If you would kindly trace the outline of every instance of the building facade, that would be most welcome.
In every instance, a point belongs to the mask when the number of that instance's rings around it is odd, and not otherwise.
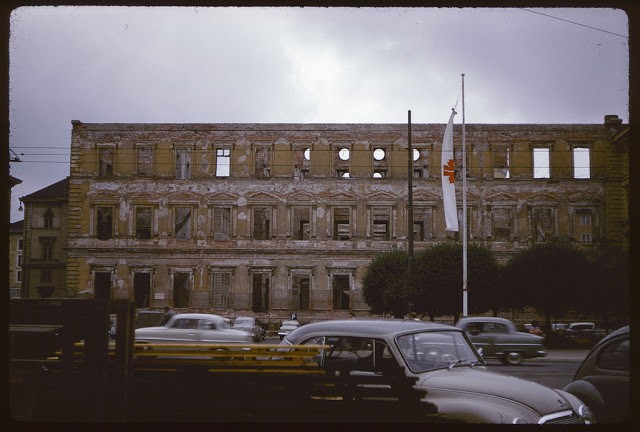
[[[461,234],[446,231],[442,204],[440,151],[445,124],[413,124],[412,129],[412,155],[408,153],[408,125],[396,124],[89,124],[73,120],[69,190],[67,290],[78,295],[135,300],[136,306],[272,312],[285,311],[347,311],[355,314],[368,311],[362,295],[361,280],[374,254],[407,248],[409,230],[413,230],[414,249],[418,250],[434,243],[461,240]],[[607,116],[608,125],[466,125],[466,153],[468,241],[486,244],[502,261],[537,242],[555,240],[571,242],[587,252],[596,254],[625,227],[607,217],[608,195],[612,170],[619,170],[624,158],[611,158],[612,138],[621,127],[615,116]],[[408,170],[413,173],[413,227],[408,227]],[[462,167],[461,130],[457,126],[454,135],[456,167]],[[459,220],[462,216],[461,168],[455,170]]]
[[[24,234],[22,258],[22,298],[35,298],[66,297],[75,295],[67,291],[67,226],[69,179],[66,178],[20,199],[24,207]]]
[[[24,244],[23,231],[23,220],[14,222],[9,225],[9,292],[9,298],[20,298],[21,296],[22,273],[23,257]]]

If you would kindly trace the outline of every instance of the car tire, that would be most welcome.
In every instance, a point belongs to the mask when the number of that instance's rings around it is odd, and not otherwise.
[[[523,363],[524,359],[524,357],[521,353],[517,352],[509,352],[500,357],[500,360],[503,364],[508,365],[519,365]]]

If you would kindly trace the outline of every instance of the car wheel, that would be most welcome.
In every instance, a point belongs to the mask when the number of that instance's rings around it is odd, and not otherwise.
[[[512,365],[518,365],[522,364],[524,360],[524,356],[521,353],[517,352],[509,352],[500,358],[500,360],[503,364]]]

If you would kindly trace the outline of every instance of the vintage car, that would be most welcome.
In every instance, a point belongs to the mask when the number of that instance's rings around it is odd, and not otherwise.
[[[321,321],[304,325],[285,336],[278,351],[286,350],[288,345],[325,345],[316,361],[329,373],[340,375],[386,375],[400,372],[417,379],[415,386],[426,391],[421,401],[435,408],[434,416],[441,421],[454,423],[563,424],[587,424],[594,421],[589,408],[576,397],[566,392],[508,375],[490,372],[479,354],[464,332],[455,326],[411,320],[379,319],[353,319]]]
[[[266,331],[259,319],[252,317],[240,316],[235,319],[232,328],[245,331],[249,333],[253,336],[255,342],[258,342],[264,340]]]
[[[544,344],[544,337],[524,332],[518,332],[514,323],[507,319],[496,317],[464,317],[454,325],[466,332],[476,348],[481,349],[482,356],[486,358],[496,358],[504,364],[516,365],[520,364],[526,359],[546,356],[546,350]]]
[[[281,340],[288,334],[292,331],[300,327],[300,323],[296,320],[286,320],[282,322],[280,327],[278,331],[278,336],[279,336]]]
[[[625,326],[607,335],[597,343],[583,361],[574,377],[574,381],[567,385],[564,390],[577,396],[591,407],[599,423],[621,423],[630,421],[630,401],[631,397],[630,386],[630,347],[629,326]]]
[[[183,313],[172,316],[168,322],[162,326],[140,328],[135,330],[135,342],[142,342],[190,343],[198,343],[202,342],[211,343],[253,343],[253,336],[248,332],[231,328],[229,320],[221,316],[212,314],[190,313]]]

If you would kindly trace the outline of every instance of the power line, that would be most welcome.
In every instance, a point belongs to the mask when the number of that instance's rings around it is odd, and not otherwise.
[[[557,17],[551,15],[536,11],[524,8],[519,8],[525,11],[561,21],[588,28],[606,33],[627,39],[630,37],[616,33],[595,27],[569,20]]]

